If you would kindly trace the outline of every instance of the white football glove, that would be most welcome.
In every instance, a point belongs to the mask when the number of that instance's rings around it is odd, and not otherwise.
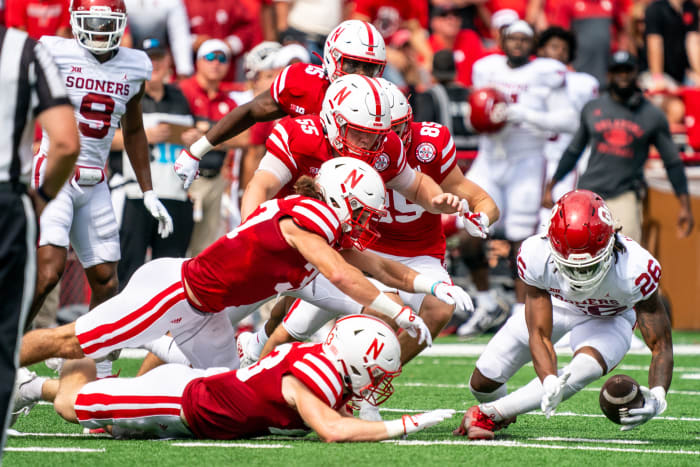
[[[153,190],[150,190],[143,193],[143,199],[145,207],[154,218],[158,220],[158,232],[162,238],[167,238],[174,230],[172,219],[164,205],[161,202]]]
[[[643,407],[634,409],[629,409],[627,416],[620,416],[620,423],[622,424],[621,431],[626,431],[631,430],[648,421],[665,411],[667,407],[667,403],[665,399],[665,391],[663,387],[657,386],[651,389],[640,385],[640,389],[644,397],[644,403]]]
[[[506,120],[510,123],[518,124],[527,121],[528,114],[528,109],[521,104],[517,104],[513,103],[508,105],[505,112],[506,114]]]
[[[469,210],[469,206],[467,200],[461,200],[463,213],[462,216],[462,223],[463,221],[465,231],[470,235],[474,237],[479,237],[483,239],[487,239],[489,232],[489,227],[490,221],[488,217],[485,213],[481,212],[474,213]]]
[[[404,306],[393,318],[397,325],[404,329],[409,335],[414,338],[418,337],[418,344],[422,345],[425,341],[428,347],[432,346],[432,335],[422,319],[408,306]]]
[[[543,380],[542,384],[544,393],[543,394],[541,402],[541,408],[547,419],[552,415],[553,415],[563,396],[562,388],[572,373],[567,368],[561,376],[549,375]]]
[[[444,420],[452,417],[456,411],[452,409],[438,409],[427,412],[414,415],[409,415],[407,414],[402,416],[401,421],[403,424],[403,429],[404,435],[411,434],[438,424]]]
[[[195,179],[196,179],[199,173],[198,167],[199,167],[200,160],[191,154],[188,150],[183,148],[177,158],[174,165],[174,171],[183,182],[183,187],[186,191]]]
[[[468,314],[474,311],[474,305],[469,295],[461,287],[441,281],[436,283],[432,288],[432,294],[441,301],[450,305],[455,305],[456,311],[460,311],[463,313]]]

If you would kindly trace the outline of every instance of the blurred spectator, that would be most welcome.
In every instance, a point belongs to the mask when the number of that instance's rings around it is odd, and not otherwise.
[[[235,59],[251,48],[260,40],[260,23],[245,1],[213,0],[184,0],[189,15],[193,50],[197,52],[201,44],[210,39],[219,39],[227,43],[230,50],[232,61],[225,78],[226,82],[236,80],[236,70],[237,64]]]
[[[387,45],[387,64],[383,73],[383,77],[393,83],[403,88],[404,91],[408,90],[407,94],[424,91],[430,84],[431,80],[428,67],[422,66],[419,55],[411,43],[411,34],[407,29],[402,29],[393,35],[391,43]],[[389,56],[392,57],[393,63],[389,63]]]
[[[125,0],[128,16],[128,20],[133,42],[138,47],[147,39],[157,39],[159,43],[169,48],[172,55],[176,74],[181,78],[189,76],[193,73],[192,49],[189,20],[183,0]]]
[[[173,233],[164,240],[158,233],[158,221],[152,217],[143,204],[143,195],[136,182],[136,177],[126,155],[123,160],[123,174],[126,181],[125,190],[126,198],[122,218],[128,221],[121,224],[120,237],[122,257],[118,266],[118,277],[123,288],[131,276],[145,261],[147,250],[150,246],[152,258],[169,257],[185,257],[193,227],[192,204],[173,168],[175,159],[182,148],[189,145],[202,134],[194,128],[194,120],[187,99],[176,86],[164,83],[170,71],[171,60],[167,49],[159,39],[153,38],[142,41],[142,48],[150,57],[153,67],[151,78],[145,85],[145,94],[142,100],[144,127],[151,151],[151,171],[154,190],[172,217],[174,228]],[[119,128],[113,140],[112,149],[123,149],[123,137]]]
[[[343,0],[274,0],[277,29],[280,34],[280,40],[283,44],[282,35],[290,29],[301,33],[302,43],[311,54],[315,53],[322,55],[326,37],[343,19]],[[315,59],[313,63],[320,64],[320,60]]]
[[[457,69],[457,81],[467,86],[471,86],[471,72],[473,63],[484,55],[484,52],[479,35],[472,29],[460,29],[460,19],[457,15],[455,10],[439,8],[434,8],[430,23],[432,34],[428,39],[433,53],[444,49],[448,49],[453,51]]]
[[[454,11],[455,15],[460,19],[460,29],[469,29],[477,31],[477,24],[479,16],[482,11],[488,11],[483,6],[487,0],[430,0],[430,8],[429,12],[431,19],[435,14],[435,10],[441,9]]]
[[[6,0],[5,23],[8,27],[14,27],[26,31],[31,38],[38,39],[44,35],[57,35],[68,38],[72,37],[70,23],[69,0]]]
[[[518,13],[514,10],[510,9],[502,9],[494,12],[490,19],[490,30],[493,41],[487,41],[489,52],[494,53],[503,53],[500,49],[501,39],[501,34],[504,29],[505,28],[519,19]]]
[[[629,52],[636,56],[640,73],[648,70],[645,25],[645,13],[647,0],[635,2],[631,7],[627,19],[627,35],[629,39]]]
[[[671,77],[677,84],[691,83],[700,86],[700,32],[698,32],[698,7],[693,0],[656,0],[647,7],[645,14],[645,29],[648,67],[653,79],[651,90],[656,91],[665,89],[668,85],[668,80],[663,77],[664,73]]]
[[[415,99],[414,112],[414,120],[420,122],[430,121],[439,123],[447,127],[452,135],[456,148],[458,157],[467,155],[459,152],[470,150],[476,150],[478,143],[477,135],[466,127],[465,122],[468,117],[468,106],[467,102],[469,91],[465,86],[455,80],[457,76],[457,69],[452,51],[448,50],[441,50],[434,53],[432,72],[435,84],[425,92],[417,95]]]
[[[614,54],[610,62],[608,92],[590,102],[583,108],[580,127],[563,155],[555,173],[545,190],[543,206],[552,207],[552,187],[573,168],[584,149],[590,144],[591,152],[588,164],[578,183],[578,187],[596,192],[604,198],[614,217],[621,224],[623,234],[640,243],[641,239],[642,208],[641,201],[645,195],[643,166],[648,157],[650,145],[654,145],[662,158],[670,181],[681,205],[678,220],[678,236],[686,237],[692,230],[694,221],[691,209],[686,176],[678,149],[671,139],[668,123],[663,113],[645,98],[636,84],[637,75],[636,60],[627,52],[621,51]]]
[[[209,39],[200,45],[197,54],[195,75],[182,81],[178,84],[188,101],[196,122],[196,127],[203,132],[234,108],[236,104],[229,94],[231,89],[222,83],[230,65],[231,52],[226,43],[217,39]],[[193,203],[195,225],[190,243],[189,256],[194,256],[201,252],[221,234],[221,200],[228,184],[226,177],[222,176],[221,170],[226,157],[226,149],[218,148],[207,153],[202,159],[199,166],[200,177],[194,181],[188,192]]]

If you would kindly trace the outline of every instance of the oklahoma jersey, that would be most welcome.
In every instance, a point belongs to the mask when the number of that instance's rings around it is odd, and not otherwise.
[[[40,40],[49,50],[61,72],[68,95],[75,109],[75,115],[78,125],[81,149],[77,164],[101,169],[105,166],[114,134],[126,109],[126,105],[140,90],[145,80],[150,79],[152,68],[151,61],[143,51],[123,47],[119,47],[117,53],[108,61],[101,63],[75,40],[52,36],[43,36]],[[40,150],[42,154],[47,154],[49,146],[48,136],[44,131]]]
[[[277,196],[283,196],[292,192],[295,181],[302,175],[315,176],[318,172],[322,163],[336,156],[324,132],[320,117],[317,114],[289,119],[285,118],[276,124],[266,144],[267,152],[260,164],[259,170],[268,170],[276,174],[284,186]],[[400,138],[394,132],[389,132],[384,145],[383,152],[375,161],[373,165],[389,188],[392,184],[401,187],[406,186],[413,181],[413,173],[406,160]]]
[[[409,201],[395,190],[388,190],[386,207],[389,214],[382,219],[377,229],[381,235],[371,246],[372,250],[392,255],[407,257],[426,255],[444,259],[446,245],[440,215],[429,213],[420,206]],[[433,122],[411,122],[411,143],[406,152],[407,163],[410,167],[431,177],[439,185],[456,165],[456,153],[454,141],[447,127]]]
[[[270,91],[273,98],[285,113],[293,117],[301,115],[317,115],[321,110],[323,98],[330,83],[323,68],[319,66],[305,63],[295,63],[284,68],[271,85]]]
[[[547,237],[533,236],[523,242],[517,260],[519,277],[529,285],[548,291],[552,298],[552,304],[577,313],[604,317],[621,314],[631,309],[636,303],[649,297],[658,287],[661,271],[660,265],[652,255],[633,240],[618,234],[619,240],[626,249],[622,252],[613,253],[613,263],[603,280],[594,291],[587,293],[585,298],[569,290],[569,285],[558,270],[551,256]]]
[[[297,378],[324,403],[336,410],[344,405],[348,398],[343,396],[343,384],[340,375],[322,349],[322,344],[293,343],[281,345],[255,364],[246,368],[192,380],[186,387],[182,395],[182,410],[192,432],[197,438],[218,439],[233,439],[283,433],[282,429],[310,431],[298,412],[287,404],[282,393],[282,378],[288,374]]]
[[[560,89],[565,85],[566,69],[564,65],[556,60],[545,58],[537,58],[522,66],[515,68],[508,67],[506,55],[492,54],[474,62],[472,78],[475,88],[494,87],[503,93],[509,103],[517,103],[535,111],[547,111],[546,98],[554,90]],[[548,135],[525,125],[507,125],[502,131],[494,134],[480,136],[479,152],[494,158],[537,156],[542,156],[543,145]]]
[[[337,245],[340,234],[340,221],[332,210],[322,201],[293,194],[287,198],[267,201],[259,206],[244,223],[215,242],[197,256],[183,263],[182,274],[194,296],[203,305],[199,310],[213,313],[221,311],[226,307],[252,304],[286,291],[302,288],[319,273],[299,252],[288,244],[280,230],[279,221],[288,216],[299,226],[320,236],[332,246]]]

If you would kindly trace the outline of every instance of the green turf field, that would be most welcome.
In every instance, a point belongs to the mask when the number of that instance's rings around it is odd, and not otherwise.
[[[700,466],[700,355],[677,355],[667,412],[636,430],[623,433],[602,415],[598,406],[598,391],[604,380],[600,380],[558,407],[557,415],[548,420],[538,412],[518,417],[517,423],[498,433],[495,441],[472,442],[452,436],[451,432],[459,423],[462,414],[404,440],[340,445],[325,445],[313,435],[300,439],[268,438],[235,442],[194,441],[122,441],[82,434],[80,426],[67,424],[55,414],[49,405],[37,405],[28,416],[19,419],[14,428],[25,435],[8,437],[4,466],[69,465],[117,466],[154,465],[162,466],[175,465],[209,466],[222,465],[356,465],[369,464],[410,466],[425,465],[470,465],[474,466],[509,465],[593,466],[610,465],[689,465]],[[403,373],[396,381],[396,393],[381,408],[384,419],[398,418],[401,414],[439,408],[453,408],[462,412],[475,403],[465,384],[477,358],[471,357],[421,357],[405,367]],[[627,374],[646,385],[649,355],[628,355],[614,372]],[[509,388],[520,387],[534,376],[534,369],[528,365],[512,378]],[[700,333],[674,333],[675,344],[700,345]],[[115,369],[122,368],[122,375],[134,374],[138,364],[136,360],[122,359],[115,363]],[[456,338],[438,339],[437,344],[457,343]],[[36,370],[50,374],[43,365]],[[66,452],[53,452],[62,449],[72,449]]]

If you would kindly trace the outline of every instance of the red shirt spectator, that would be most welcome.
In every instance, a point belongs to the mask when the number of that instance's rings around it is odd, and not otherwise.
[[[31,38],[38,39],[44,35],[61,35],[65,37],[70,37],[70,23],[69,0],[9,0],[6,2],[5,21],[7,26],[21,29],[26,31]]]
[[[235,101],[229,96],[232,86],[223,83],[215,97],[210,97],[206,89],[199,84],[196,75],[180,81],[179,86],[189,103],[193,114],[198,120],[207,120],[211,122],[215,122],[221,119],[225,115],[236,107]]]
[[[511,9],[517,12],[519,16],[519,18],[523,19],[526,17],[526,13],[528,4],[528,0],[489,0],[486,6],[490,13],[494,13],[495,12],[504,9]],[[549,0],[544,3],[553,3]]]
[[[401,27],[405,27],[404,23],[410,20],[417,20],[422,28],[427,28],[428,24],[428,2],[420,0],[356,0],[354,13],[355,17],[361,16],[366,17],[358,19],[365,19],[375,25],[384,38],[386,43],[390,42],[392,37]]]

